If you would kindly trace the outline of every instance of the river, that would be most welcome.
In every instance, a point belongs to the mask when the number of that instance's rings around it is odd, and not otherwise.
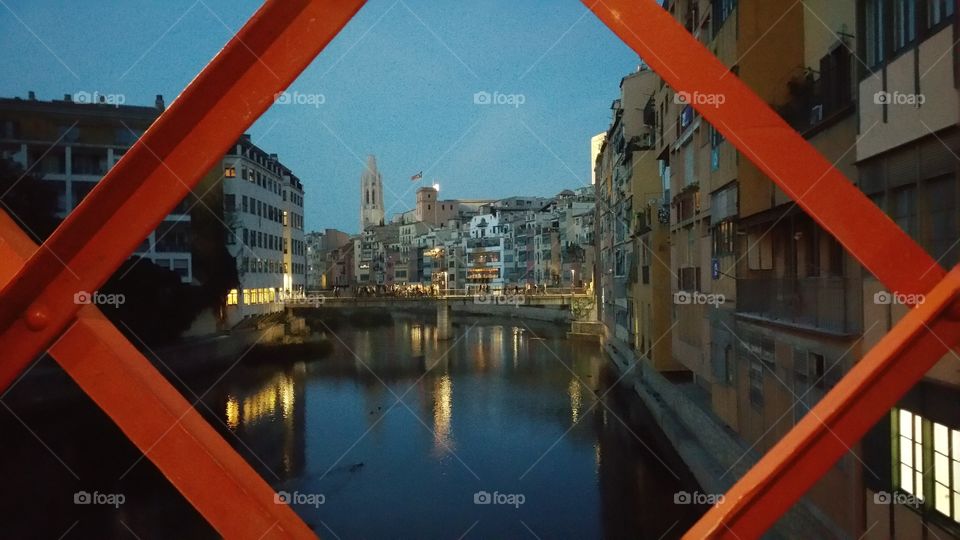
[[[662,441],[635,394],[614,385],[616,376],[596,344],[568,341],[562,328],[511,319],[457,318],[453,340],[438,342],[433,322],[397,314],[392,324],[361,328],[339,324],[332,333],[335,351],[320,361],[250,366],[242,362],[229,372],[195,376],[176,384],[228,440],[323,538],[677,538],[705,509],[674,504],[675,493],[698,489],[674,451]],[[23,410],[7,404],[19,392],[43,392],[27,378],[13,388],[0,413],[0,469],[6,481],[1,497],[4,538],[216,538],[215,533],[86,397],[75,404]],[[122,495],[122,504],[77,505],[72,498],[79,492]]]

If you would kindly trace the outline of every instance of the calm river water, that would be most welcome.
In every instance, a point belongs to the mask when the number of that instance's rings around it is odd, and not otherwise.
[[[437,342],[433,322],[397,315],[392,325],[365,328],[337,327],[333,338],[336,348],[330,356],[316,362],[252,366],[241,364],[221,379],[218,373],[193,378],[177,385],[198,408],[279,492],[290,494],[296,511],[324,538],[577,538],[676,538],[706,509],[673,504],[676,491],[698,489],[673,451],[662,442],[635,395],[612,386],[616,379],[596,345],[567,341],[561,328],[507,319],[456,319],[454,340]],[[12,389],[0,411],[0,470],[6,483],[0,497],[3,538],[209,538],[217,535],[87,398],[42,409],[16,407],[18,394],[45,391],[27,378]],[[73,504],[76,492],[104,495],[123,495],[120,506]]]

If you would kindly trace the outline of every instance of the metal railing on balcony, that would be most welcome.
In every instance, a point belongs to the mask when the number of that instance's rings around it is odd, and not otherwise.
[[[737,313],[761,318],[776,322],[844,334],[856,333],[860,328],[859,318],[855,315],[860,296],[856,291],[852,281],[841,277],[813,277],[793,279],[773,278],[749,279],[737,279]]]
[[[499,247],[501,242],[500,238],[472,238],[467,240],[467,249],[473,249],[482,248]]]

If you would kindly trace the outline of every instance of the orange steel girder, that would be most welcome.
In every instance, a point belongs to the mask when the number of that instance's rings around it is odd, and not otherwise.
[[[960,278],[960,269],[948,274],[919,246],[700,43],[653,0],[583,0],[586,5],[676,91],[724,96],[724,104],[717,106],[701,103],[694,107],[742,153],[779,186],[893,292],[926,295],[926,303],[911,311],[767,454],[686,534],[685,538],[757,538],[772,525],[940,359],[960,341],[960,310],[956,309]]]
[[[0,389],[7,388],[24,368],[46,348],[74,380],[92,398],[218,532],[228,538],[312,538],[316,536],[287,505],[275,503],[273,490],[230,446],[95,307],[74,304],[73,293],[96,290],[255,121],[364,4],[363,0],[268,0],[55,231],[41,248],[32,243],[4,212],[0,212],[0,351]]]

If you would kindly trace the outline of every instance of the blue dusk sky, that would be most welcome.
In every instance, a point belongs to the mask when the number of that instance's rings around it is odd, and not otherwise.
[[[375,154],[384,180],[387,216],[413,207],[416,187],[439,182],[442,198],[478,199],[523,195],[548,196],[590,183],[589,137],[607,129],[611,103],[618,95],[620,78],[636,69],[639,59],[577,0],[479,1],[371,0],[291,87],[306,103],[274,106],[249,129],[255,143],[281,158],[306,184],[306,229],[337,228],[353,233],[359,229],[359,180],[366,154]],[[259,6],[258,2],[230,0],[99,0],[95,2],[0,0],[1,97],[25,96],[32,89],[44,101],[83,91],[123,95],[127,104],[152,105],[156,94],[163,94],[169,104]],[[476,105],[476,92],[499,93],[500,104]],[[421,184],[409,181],[421,169],[425,173]]]

